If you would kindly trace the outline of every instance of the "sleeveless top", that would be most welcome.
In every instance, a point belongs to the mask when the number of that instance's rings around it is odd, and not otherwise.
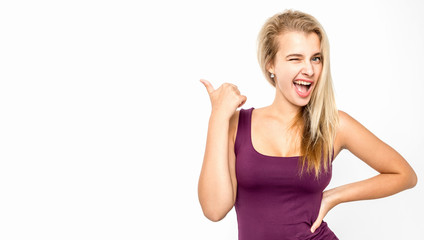
[[[251,124],[252,109],[241,109],[240,112],[234,148],[236,157],[237,196],[235,203],[235,208],[237,216],[239,240],[339,240],[329,228],[325,220],[312,234],[310,228],[318,216],[323,193],[322,193],[331,180],[331,163],[327,173],[323,170],[322,175],[316,180],[314,171],[307,173],[305,168],[301,179],[299,175],[298,163],[301,156],[289,157],[266,156],[254,150],[251,138]]]

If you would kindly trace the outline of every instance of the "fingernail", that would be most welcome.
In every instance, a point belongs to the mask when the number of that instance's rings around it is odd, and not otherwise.
[[[311,232],[314,233],[315,229],[311,228]]]

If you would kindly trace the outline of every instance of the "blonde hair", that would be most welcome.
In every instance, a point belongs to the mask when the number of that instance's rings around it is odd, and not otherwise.
[[[306,162],[308,163],[307,171],[315,170],[315,175],[317,179],[321,172],[321,158],[328,159],[323,162],[324,170],[327,172],[333,158],[333,147],[335,136],[336,128],[338,124],[338,111],[336,106],[330,69],[329,52],[329,44],[327,36],[322,26],[313,16],[299,11],[291,10],[285,10],[284,12],[276,14],[268,19],[263,26],[258,36],[258,62],[267,80],[272,86],[277,87],[267,68],[272,64],[277,53],[279,44],[278,40],[278,36],[287,32],[294,31],[298,31],[306,33],[316,33],[320,40],[321,53],[323,66],[322,71],[316,86],[312,93],[310,101],[294,119],[294,125],[302,125],[301,152],[300,164],[302,168],[301,174]]]

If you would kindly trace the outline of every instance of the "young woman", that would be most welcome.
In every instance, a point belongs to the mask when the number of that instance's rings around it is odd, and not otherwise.
[[[415,186],[418,179],[414,171],[401,155],[374,135],[358,122],[346,113],[336,108],[330,72],[329,45],[326,34],[318,21],[310,15],[297,11],[288,10],[268,18],[261,31],[258,40],[258,61],[267,80],[276,89],[274,101],[271,105],[263,108],[237,109],[245,103],[247,98],[241,94],[234,84],[224,83],[216,90],[207,80],[201,80],[208,92],[213,107],[209,121],[205,153],[198,185],[198,196],[205,216],[212,221],[220,221],[235,205],[240,240],[307,239],[325,240],[338,239],[323,219],[330,209],[343,202],[385,197]],[[381,174],[374,177],[324,191],[330,180],[332,162],[342,149],[347,149]]]

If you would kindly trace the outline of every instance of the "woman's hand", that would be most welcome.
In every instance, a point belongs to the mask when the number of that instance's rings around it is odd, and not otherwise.
[[[311,232],[314,233],[316,229],[320,226],[324,218],[329,211],[338,204],[335,197],[334,198],[335,195],[331,193],[333,193],[333,189],[329,189],[331,190],[324,191],[318,216],[316,220],[313,224],[311,228]]]
[[[386,197],[415,186],[417,182],[417,176],[415,172],[405,159],[394,149],[379,139],[361,124],[345,112],[339,110],[339,118],[340,122],[335,141],[335,149],[347,149],[353,154],[375,170],[380,173],[373,177],[360,181],[336,187],[327,191],[323,192],[323,198],[318,216],[311,228],[312,233],[320,226],[323,219],[330,209],[341,203],[362,200],[374,199]]]
[[[206,80],[202,79],[200,81],[204,84],[208,92],[211,101],[212,109],[212,113],[220,115],[224,117],[229,120],[236,110],[237,108],[242,106],[247,100],[246,96],[241,95],[236,85],[230,83],[226,83],[222,84],[219,88],[215,90],[211,84],[211,83]]]

